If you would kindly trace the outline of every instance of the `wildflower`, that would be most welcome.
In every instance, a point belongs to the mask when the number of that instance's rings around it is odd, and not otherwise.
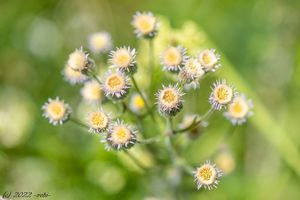
[[[129,80],[127,76],[126,76],[121,72],[117,71],[117,72],[108,71],[104,76],[103,82],[102,84],[102,88],[106,96],[115,99],[120,99],[124,98],[128,94],[130,86]]]
[[[95,53],[105,53],[109,51],[112,47],[112,41],[111,36],[109,33],[105,32],[99,32],[91,34],[88,38],[88,44],[91,51]]]
[[[158,28],[158,24],[156,19],[151,12],[146,12],[140,13],[142,12],[136,12],[136,13],[133,17],[133,19],[131,23],[133,26],[135,30],[134,31],[136,35],[139,39],[141,37],[148,38],[152,38],[157,34]]]
[[[167,71],[176,72],[178,72],[184,64],[186,61],[188,57],[186,55],[186,49],[180,46],[175,47],[171,46],[170,46],[162,53],[161,58],[161,64],[163,65],[163,69]]]
[[[61,125],[69,119],[71,113],[71,109],[69,105],[65,103],[64,104],[64,100],[62,100],[58,97],[57,97],[54,99],[49,98],[48,101],[42,107],[43,113],[44,111],[43,116],[48,119],[49,119],[49,122],[54,125]]]
[[[80,91],[83,98],[85,100],[89,102],[98,102],[103,100],[103,92],[101,88],[101,87],[97,81],[93,80],[86,82],[82,88],[81,87],[81,91]]]
[[[129,107],[134,113],[138,114],[142,112],[145,108],[145,103],[143,99],[139,94],[136,93],[132,95],[130,99],[129,106]]]
[[[136,63],[136,52],[134,48],[132,49],[129,47],[119,47],[121,48],[117,48],[115,51],[111,51],[109,61],[113,68],[117,68],[118,70],[119,71],[132,74],[136,72],[137,68]]]
[[[109,150],[112,148],[118,150],[127,149],[133,146],[136,142],[136,138],[137,130],[136,130],[129,125],[126,124],[122,121],[117,120],[114,124],[110,129],[106,137],[106,139],[105,141],[107,145],[106,144],[106,149]]]
[[[158,103],[159,111],[162,115],[171,116],[175,116],[183,107],[183,101],[182,97],[184,94],[179,90],[178,85],[172,86],[173,85],[166,86],[168,87],[163,86],[163,89],[159,90],[159,91],[156,95]]]
[[[208,126],[208,122],[204,121],[202,121],[199,123],[191,129],[186,131],[187,133],[188,138],[193,139],[194,139],[201,135],[206,127]],[[199,118],[199,116],[195,114],[186,115],[184,116],[182,121],[179,125],[179,128],[182,129],[183,129],[190,126],[193,123]]]
[[[84,81],[88,80],[88,76],[85,76],[87,75],[81,73],[80,71],[76,71],[72,69],[69,65],[66,65],[63,70],[62,73],[64,77],[64,79],[68,82],[73,85],[76,84],[86,82]]]
[[[217,155],[215,160],[218,165],[224,174],[228,174],[232,172],[235,169],[236,165],[234,157],[233,157],[232,153],[227,150],[223,150]]]
[[[240,94],[234,98],[233,102],[229,104],[227,111],[224,114],[225,117],[229,120],[230,120],[233,125],[239,125],[245,123],[248,117],[249,117],[253,114],[251,110],[253,106],[252,101],[246,98],[247,97],[243,94]]]
[[[91,66],[92,68],[92,62],[89,58],[87,53],[83,51],[82,47],[79,49],[77,49],[69,55],[69,58],[67,63],[69,67],[71,67],[73,70],[81,72],[86,72]]]
[[[194,180],[197,184],[197,189],[199,189],[202,187],[203,187],[210,190],[217,187],[219,180],[222,175],[222,171],[221,170],[217,168],[215,164],[211,164],[210,161],[206,161],[206,162],[194,171]]]
[[[199,82],[199,80],[204,74],[205,73],[201,65],[197,59],[193,58],[189,58],[185,63],[183,68],[180,71],[179,76],[182,82],[183,81],[185,83],[190,84],[195,88],[198,86]]]
[[[201,51],[198,57],[198,59],[201,64],[206,72],[211,71],[213,72],[217,70],[216,69],[220,67],[222,65],[219,63],[220,57],[220,55],[216,53],[217,52],[213,49],[206,49],[202,51]]]
[[[101,133],[107,130],[109,126],[110,120],[110,118],[108,114],[104,113],[105,112],[101,109],[97,110],[99,111],[90,112],[88,115],[87,119],[89,127],[90,127],[89,132],[94,132]]]
[[[212,90],[211,94],[209,98],[209,101],[213,108],[217,110],[220,110],[227,105],[231,103],[234,98],[237,94],[232,86],[227,84],[225,79],[221,81],[219,80],[215,82],[211,88]]]

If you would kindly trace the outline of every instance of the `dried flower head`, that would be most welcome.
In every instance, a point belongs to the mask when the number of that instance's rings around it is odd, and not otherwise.
[[[71,67],[73,70],[81,72],[85,72],[90,68],[92,67],[92,62],[89,58],[87,53],[83,51],[82,47],[79,49],[77,49],[69,55],[69,58],[67,63],[69,67]]]
[[[76,71],[72,69],[69,65],[66,65],[63,70],[62,73],[64,77],[64,79],[68,82],[73,85],[76,84],[82,83],[86,81],[87,79],[88,81],[88,76],[87,76],[79,71]]]
[[[246,98],[247,97],[243,94],[240,94],[234,98],[233,102],[229,104],[227,111],[224,114],[225,117],[230,120],[233,125],[240,125],[246,122],[247,118],[251,116],[253,113],[251,110],[253,107],[252,101]]]
[[[132,127],[131,126],[126,124],[122,121],[117,120],[114,124],[110,129],[106,137],[105,141],[106,145],[106,149],[109,150],[112,148],[118,150],[127,149],[133,146],[136,142],[136,138],[137,130],[136,130]]]
[[[175,47],[173,46],[169,46],[161,55],[161,64],[163,65],[163,69],[167,71],[176,72],[178,72],[184,64],[186,61],[188,57],[186,55],[186,49],[180,46]]]
[[[171,116],[175,116],[183,107],[183,100],[182,96],[184,95],[180,90],[178,87],[178,85],[172,86],[173,85],[166,86],[168,87],[163,86],[163,89],[159,90],[157,94],[156,94],[159,111],[162,115]]]
[[[87,82],[86,81],[84,85],[81,89],[81,91],[80,91],[83,98],[85,100],[89,102],[98,102],[103,100],[103,92],[101,88],[101,87],[97,81],[93,80]]]
[[[219,180],[222,175],[222,171],[221,170],[217,168],[215,164],[211,164],[210,161],[206,161],[206,162],[194,171],[194,180],[197,184],[197,189],[199,189],[202,187],[203,187],[210,190],[217,187]]]
[[[220,57],[220,55],[216,53],[215,49],[206,49],[202,51],[201,51],[198,57],[198,59],[201,64],[206,72],[211,71],[213,72],[217,70],[216,69],[220,67],[222,65],[219,63]]]
[[[136,62],[136,52],[134,48],[132,49],[129,47],[120,47],[110,53],[110,57],[109,61],[112,66],[110,67],[117,68],[119,72],[120,71],[125,73],[129,73],[131,74],[135,73],[137,69]]]
[[[127,76],[125,76],[125,74],[119,71],[115,72],[108,70],[110,71],[106,72],[103,79],[102,88],[106,96],[118,100],[116,99],[121,99],[125,97],[128,94],[130,86],[129,80]]]
[[[95,53],[105,53],[112,49],[112,42],[111,35],[107,32],[98,32],[91,34],[88,38],[88,44],[91,51]]]
[[[234,98],[237,94],[234,89],[233,86],[227,84],[225,80],[219,81],[221,80],[217,80],[213,85],[211,88],[212,90],[211,94],[209,98],[209,101],[213,108],[217,110],[221,110],[224,107],[232,102]]]
[[[133,25],[135,34],[138,38],[142,37],[147,38],[152,38],[157,34],[158,28],[158,24],[156,19],[151,12],[136,12],[136,13],[133,17],[133,19],[131,23]]]
[[[139,114],[145,109],[145,103],[142,97],[137,93],[136,93],[132,95],[130,99],[129,106],[129,107],[134,113]]]
[[[54,99],[49,98],[47,102],[42,106],[43,114],[44,117],[48,119],[51,124],[56,125],[61,125],[69,119],[71,113],[71,109],[69,105],[63,102],[65,101],[58,98],[60,97],[57,97]]]
[[[107,114],[101,109],[97,110],[99,111],[90,112],[88,115],[87,120],[89,127],[90,127],[89,132],[94,132],[101,133],[105,131],[109,128],[110,118],[111,117]]]
[[[179,76],[180,80],[185,83],[192,85],[196,89],[199,84],[200,77],[201,79],[205,73],[200,63],[197,59],[193,58],[189,58],[185,63],[183,67],[180,71]]]

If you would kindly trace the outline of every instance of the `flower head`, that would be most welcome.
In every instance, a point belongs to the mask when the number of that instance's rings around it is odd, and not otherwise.
[[[103,100],[103,92],[101,88],[101,87],[97,81],[93,80],[87,82],[86,81],[84,85],[81,89],[81,91],[80,91],[83,98],[85,100],[89,102],[98,102]]]
[[[219,180],[222,175],[222,171],[221,170],[217,168],[215,164],[211,164],[210,161],[206,161],[206,162],[194,171],[194,180],[197,184],[197,189],[199,189],[202,187],[203,187],[210,190],[217,187]]]
[[[251,116],[253,113],[251,110],[253,107],[252,101],[246,98],[247,97],[243,94],[240,94],[234,98],[233,102],[229,104],[229,105],[226,112],[224,114],[225,117],[231,121],[233,125],[239,124],[238,125],[245,123],[243,122],[246,122],[247,118]]]
[[[62,73],[64,77],[64,79],[68,82],[73,85],[76,84],[86,82],[84,81],[88,80],[88,76],[87,76],[79,71],[76,71],[72,69],[69,65],[66,65],[63,70]]]
[[[183,101],[182,96],[184,95],[180,90],[177,85],[173,86],[171,85],[167,86],[168,87],[163,86],[163,89],[159,90],[157,94],[156,93],[158,108],[159,106],[159,112],[163,115],[170,116],[174,116],[182,109],[183,105]]]
[[[131,126],[126,124],[122,121],[117,120],[114,124],[110,129],[106,137],[105,142],[107,145],[106,144],[106,149],[110,150],[112,148],[118,150],[127,149],[133,146],[136,142],[136,138],[137,130],[136,130],[132,127]]]
[[[103,83],[102,84],[102,88],[106,96],[115,99],[120,99],[124,98],[128,94],[130,86],[129,80],[127,76],[123,75],[125,74],[119,71],[115,72],[109,71],[104,75]]]
[[[187,133],[188,138],[193,139],[194,139],[201,135],[206,127],[208,126],[208,122],[206,121],[201,121],[201,122],[191,129],[190,129],[186,131]],[[184,116],[182,121],[179,125],[180,130],[181,129],[185,129],[184,128],[188,127],[196,121],[199,117],[197,114],[189,114]]]
[[[219,64],[220,56],[220,55],[216,53],[217,52],[213,49],[206,49],[202,51],[201,51],[198,57],[198,59],[201,64],[206,72],[209,71],[217,71],[215,70],[221,66],[220,62]]]
[[[91,34],[88,38],[88,44],[91,51],[95,53],[105,53],[109,51],[112,47],[112,42],[111,35],[107,32],[98,32]]]
[[[132,49],[129,47],[120,47],[110,53],[110,57],[109,61],[113,68],[117,68],[117,70],[125,73],[129,73],[131,74],[135,73],[137,69],[136,64],[136,52],[134,48]]]
[[[92,62],[89,58],[87,53],[83,51],[82,47],[79,49],[77,49],[69,55],[69,58],[67,63],[69,67],[76,71],[83,72],[87,71],[91,66],[92,68]]]
[[[195,89],[199,84],[199,79],[202,78],[205,73],[200,63],[197,59],[193,58],[189,58],[185,63],[182,69],[180,70],[179,77],[184,83],[191,84]]]
[[[139,94],[136,93],[132,95],[130,99],[129,106],[129,107],[133,112],[138,114],[142,112],[145,108],[145,103],[143,99]]]
[[[161,64],[163,65],[163,69],[167,71],[176,72],[178,72],[184,64],[186,61],[188,57],[186,55],[186,49],[180,46],[175,47],[173,46],[169,46],[161,55]]]
[[[209,101],[213,108],[217,110],[221,110],[224,107],[232,102],[234,98],[237,94],[234,89],[233,86],[227,84],[225,80],[219,81],[221,80],[217,80],[213,85],[211,88],[212,90],[211,94],[209,98]]]
[[[49,122],[54,125],[61,125],[66,121],[69,119],[71,113],[71,109],[69,105],[65,103],[64,104],[64,100],[62,100],[58,97],[57,97],[54,99],[49,98],[47,102],[42,106],[43,114],[44,117],[50,120],[49,121]]]
[[[136,35],[139,39],[141,37],[148,38],[152,38],[157,34],[158,28],[158,24],[156,19],[151,12],[136,12],[136,13],[133,17],[133,19],[131,23],[133,26],[135,30],[134,31]]]
[[[110,119],[109,115],[105,113],[102,109],[97,110],[99,111],[90,112],[88,115],[87,120],[89,127],[90,127],[89,132],[94,132],[101,133],[105,131],[109,128]]]

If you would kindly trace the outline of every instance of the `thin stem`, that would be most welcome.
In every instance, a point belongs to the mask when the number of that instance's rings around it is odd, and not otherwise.
[[[196,117],[191,124],[185,128],[177,130],[172,131],[175,133],[180,133],[185,132],[189,130],[190,130],[195,127],[201,122],[209,118],[214,111],[215,110],[211,107],[205,114],[201,116],[199,120],[198,121]]]
[[[147,171],[147,169],[133,154],[126,150],[123,151],[129,156],[127,157],[130,157],[133,162],[140,168],[144,171]]]
[[[88,72],[87,70],[87,75],[91,76],[94,80],[96,80],[101,86],[102,82],[101,81],[93,71],[89,70]]]
[[[140,139],[136,142],[143,144],[146,144],[158,142],[161,140],[161,136],[157,136],[153,137],[145,139]]]
[[[75,118],[70,118],[70,121],[80,126],[85,128],[89,128],[90,127],[79,120]]]
[[[154,75],[153,76],[154,68],[154,46],[153,41],[151,38],[149,41],[149,63],[148,67],[150,75],[150,83],[153,83],[153,79]]]
[[[149,105],[148,106],[148,101],[147,103],[146,99],[139,88],[135,79],[134,76],[131,76],[131,79],[135,88],[145,103],[146,109],[147,109],[147,113],[149,113],[154,122],[156,121],[153,113]]]

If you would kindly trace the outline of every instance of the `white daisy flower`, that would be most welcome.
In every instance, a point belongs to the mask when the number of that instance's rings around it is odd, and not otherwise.
[[[64,77],[64,79],[68,82],[73,85],[76,84],[82,83],[86,81],[89,77],[79,71],[76,71],[72,69],[69,65],[66,65],[63,70],[62,73]]]
[[[56,125],[61,125],[69,119],[71,112],[71,107],[58,97],[57,97],[54,99],[49,98],[47,102],[42,106],[43,114],[44,117],[48,119],[51,124]]]
[[[186,56],[186,49],[180,46],[175,47],[173,46],[169,46],[161,55],[161,64],[163,65],[163,69],[167,71],[176,72],[178,72],[187,60],[188,56]]]
[[[110,121],[110,117],[108,113],[107,115],[102,109],[97,110],[99,111],[94,111],[89,113],[87,119],[88,125],[90,128],[89,127],[89,132],[94,132],[101,133],[105,131],[109,128]]]
[[[151,12],[136,12],[136,13],[133,17],[133,19],[131,23],[133,25],[135,34],[138,38],[142,37],[147,38],[152,38],[157,34],[158,28],[158,24],[156,19]]]
[[[108,150],[113,149],[118,150],[127,149],[131,147],[135,144],[137,139],[136,138],[137,130],[136,130],[132,127],[131,126],[126,124],[122,121],[117,120],[117,122],[115,122],[109,130],[109,131],[104,142],[106,143],[106,149]]]
[[[111,35],[107,32],[97,32],[95,33],[94,33],[89,36],[88,37],[88,43],[90,50],[94,53],[105,53],[111,50],[112,46],[112,40]]]
[[[83,86],[80,91],[81,94],[84,100],[90,102],[101,102],[104,98],[103,92],[100,85],[97,81],[93,80],[91,80],[86,82],[85,82]]]
[[[118,100],[116,99],[121,99],[125,98],[129,91],[130,87],[130,83],[128,77],[123,73],[119,71],[115,72],[109,71],[105,73],[103,80],[103,82],[101,86],[106,96]]]
[[[225,80],[219,81],[221,80],[217,80],[213,85],[211,88],[212,90],[211,94],[209,98],[209,101],[213,108],[217,110],[222,110],[224,107],[232,102],[234,98],[237,94],[235,90],[232,85],[228,85]]]
[[[233,125],[240,125],[244,123],[253,113],[251,110],[253,108],[253,104],[251,100],[247,99],[245,95],[244,94],[240,94],[234,98],[233,102],[229,104],[227,110],[224,114],[225,117],[229,120],[230,120]]]
[[[134,113],[139,114],[143,111],[145,110],[145,103],[142,97],[137,93],[136,93],[132,95],[129,102],[129,107]]]
[[[213,72],[217,70],[216,69],[220,67],[222,65],[219,63],[220,59],[220,55],[216,53],[215,49],[204,49],[206,50],[201,51],[198,57],[198,59],[201,64],[206,72],[211,71]]]
[[[132,74],[136,72],[137,68],[136,63],[136,51],[134,48],[132,49],[129,47],[118,47],[116,50],[112,51],[111,52],[109,56],[110,56],[109,62],[110,62],[112,68],[116,68],[119,71]]]
[[[192,85],[195,88],[197,88],[199,84],[199,80],[202,78],[205,73],[200,63],[197,59],[193,58],[189,58],[185,63],[183,67],[180,71],[179,76],[180,80],[185,83],[188,84]]]
[[[206,161],[206,162],[194,171],[194,180],[197,184],[197,189],[199,189],[202,187],[203,187],[210,190],[217,187],[219,180],[222,175],[222,171],[218,168],[217,168],[215,164],[211,164],[210,161]]]
[[[77,49],[69,55],[69,58],[67,62],[68,66],[72,68],[73,70],[81,72],[85,72],[90,68],[92,67],[92,62],[87,53],[83,51],[82,47],[79,49]]]
[[[180,90],[178,87],[178,85],[172,86],[173,85],[166,86],[168,87],[163,86],[163,89],[159,90],[157,94],[156,94],[159,111],[162,115],[170,116],[174,116],[179,112],[180,112],[183,107],[183,100],[182,96],[184,95]]]

